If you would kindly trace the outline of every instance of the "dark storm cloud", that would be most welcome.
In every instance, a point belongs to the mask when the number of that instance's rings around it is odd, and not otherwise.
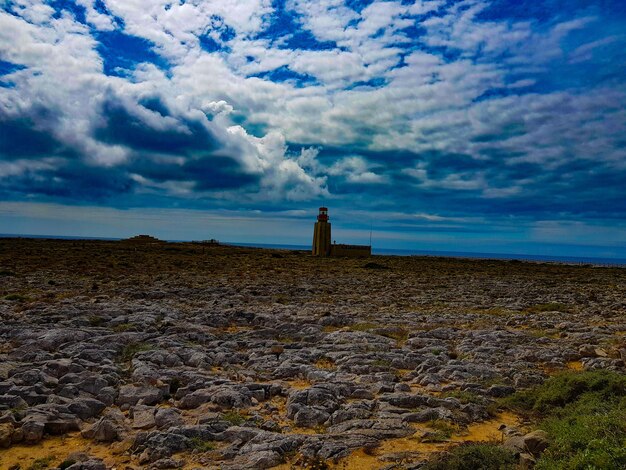
[[[132,114],[122,105],[114,100],[108,100],[103,107],[102,114],[105,118],[105,125],[95,130],[95,137],[99,140],[108,144],[121,144],[138,151],[150,151],[169,154],[183,155],[193,151],[209,152],[216,149],[220,144],[201,123],[188,120],[177,120],[175,128],[155,128],[140,118]],[[152,104],[152,108],[146,109],[155,110],[161,114],[167,111],[160,100],[153,99],[148,105]],[[161,107],[153,108],[157,103],[161,103]]]
[[[27,171],[6,181],[2,185],[0,193],[4,199],[18,199],[25,194],[45,197],[50,200],[64,202],[70,200],[79,204],[98,202],[103,202],[120,197],[131,192],[136,184],[128,175],[121,171],[113,171],[103,172],[98,168],[89,167],[76,162],[66,161],[57,161],[54,169],[40,169],[36,171]]]
[[[0,112],[0,159],[8,160],[19,158],[32,158],[34,159],[67,153],[68,151],[67,147],[55,138],[46,130],[38,129],[35,123],[29,117],[23,117],[15,119],[4,116]]]
[[[183,163],[167,162],[144,156],[135,158],[128,168],[129,173],[138,174],[155,182],[176,181],[193,181],[197,190],[235,189],[257,184],[259,180],[258,176],[245,173],[238,162],[228,157],[214,156],[209,155],[204,157],[196,156],[185,159]]]

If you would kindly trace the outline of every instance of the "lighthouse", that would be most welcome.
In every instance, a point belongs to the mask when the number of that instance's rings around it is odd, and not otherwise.
[[[316,222],[314,228],[314,232],[312,250],[312,254],[315,256],[324,256],[322,257],[330,256],[331,252],[331,225],[328,221],[328,209],[325,207],[320,207]]]

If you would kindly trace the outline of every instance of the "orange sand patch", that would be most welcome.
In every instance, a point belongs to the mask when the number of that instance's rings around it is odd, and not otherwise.
[[[450,439],[455,442],[484,442],[488,441],[501,440],[502,435],[498,428],[501,424],[511,427],[518,426],[520,422],[519,418],[515,415],[509,412],[505,412],[498,415],[498,417],[488,421],[471,425],[467,427],[467,432],[457,436],[454,436]]]
[[[292,389],[297,390],[301,390],[310,388],[313,384],[310,382],[306,380],[291,380],[289,381],[283,381]]]
[[[222,330],[227,333],[236,333],[245,331],[249,331],[254,329],[254,327],[250,326],[243,326],[231,325]]]
[[[331,359],[327,358],[323,358],[316,361],[315,366],[316,368],[326,370],[333,370],[337,369],[335,364]]]
[[[102,444],[93,442],[81,437],[78,432],[61,437],[50,437],[35,445],[15,445],[8,449],[3,449],[0,453],[0,468],[4,470],[9,468],[13,465],[19,464],[21,469],[27,469],[38,459],[52,458],[48,467],[54,468],[64,461],[73,452],[85,452],[91,457],[101,459],[110,468],[117,470],[138,470],[145,467],[124,453],[128,448],[123,441],[110,444]],[[190,470],[194,468],[198,468],[198,464],[191,461],[196,457],[186,454],[177,454],[173,457],[185,460],[184,470]]]
[[[51,437],[42,441],[36,445],[16,445],[4,450],[0,454],[0,467],[6,469],[13,465],[18,464],[24,469],[29,467],[35,460],[51,457],[52,459],[50,466],[52,469],[66,459],[68,455],[74,452],[84,452],[94,457],[102,459],[106,465],[111,467],[131,464],[131,460],[129,456],[121,455],[113,455],[113,446],[106,444],[100,444],[84,439],[78,433],[60,437]]]

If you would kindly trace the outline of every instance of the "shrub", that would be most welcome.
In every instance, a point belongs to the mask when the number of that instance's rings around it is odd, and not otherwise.
[[[211,441],[207,441],[202,439],[198,437],[190,438],[190,446],[192,450],[196,450],[200,452],[207,452],[215,449],[215,443]]]
[[[595,397],[585,397],[568,406],[557,416],[548,418],[542,422],[541,427],[548,432],[551,442],[550,446],[540,459],[536,468],[542,470],[597,469],[610,470],[617,470],[626,468],[626,449],[623,444],[626,440],[626,404],[623,400],[621,406],[615,406],[599,400]]]
[[[222,417],[225,421],[229,422],[230,424],[234,426],[238,426],[242,424],[246,421],[246,418],[240,413],[236,411],[229,411],[225,413],[224,413]]]
[[[444,442],[450,439],[453,433],[459,429],[457,427],[444,420],[437,419],[439,420],[433,420],[425,423],[427,427],[433,430],[433,432],[429,433],[422,438],[420,442]]]
[[[5,300],[14,301],[28,301],[29,299],[28,297],[20,294],[10,294],[5,296]]]
[[[437,457],[426,464],[421,470],[511,470],[515,469],[517,461],[513,453],[495,444],[487,443],[479,444],[463,444],[453,448],[449,451],[438,455]]]
[[[518,392],[504,400],[504,405],[524,415],[531,411],[543,414],[552,410],[556,407],[562,407],[574,402],[586,394],[592,394],[601,400],[626,396],[626,376],[614,372],[604,371],[591,371],[587,372],[567,372],[550,378],[543,384],[530,390]]]

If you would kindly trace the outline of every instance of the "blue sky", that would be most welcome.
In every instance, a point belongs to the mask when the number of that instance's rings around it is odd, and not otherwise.
[[[300,0],[153,0],[0,0],[0,233],[17,233],[122,237],[144,232],[170,239],[219,239],[232,241],[307,244],[318,205],[328,205],[338,242],[366,242],[373,227],[375,245],[391,248],[626,257],[626,4],[621,0],[420,0],[416,1]]]

